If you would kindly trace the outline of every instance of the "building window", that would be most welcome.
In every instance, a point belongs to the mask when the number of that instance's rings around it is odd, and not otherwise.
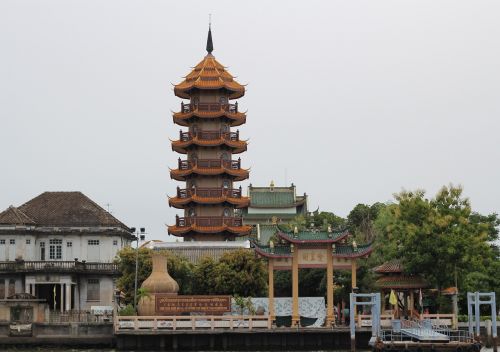
[[[67,247],[72,247],[72,242],[67,242]]]
[[[100,287],[99,280],[97,279],[88,279],[87,284],[87,301],[100,301]]]
[[[5,299],[5,279],[0,279],[0,299]]]
[[[15,281],[14,279],[10,279],[9,281],[8,292],[8,297],[14,295],[16,293],[15,290]]]
[[[49,259],[54,260],[62,259],[62,240],[60,239],[50,239],[49,242]]]
[[[118,245],[118,240],[113,240],[113,245],[116,246]]]
[[[15,239],[10,239],[9,243],[12,245],[15,245]]]
[[[26,239],[26,243],[27,245],[31,244],[31,240],[30,239]]]
[[[99,240],[88,240],[88,245],[92,246],[93,245],[97,245],[98,247],[99,243]]]
[[[6,242],[5,239],[0,239],[0,245],[5,245]]]
[[[40,242],[40,260],[44,261],[45,259],[45,242]]]

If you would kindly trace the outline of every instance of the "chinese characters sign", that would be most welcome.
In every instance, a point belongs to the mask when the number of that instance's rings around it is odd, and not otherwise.
[[[169,315],[180,315],[184,313],[193,313],[218,314],[231,311],[231,296],[181,296],[163,295],[159,294],[155,296],[156,314]]]

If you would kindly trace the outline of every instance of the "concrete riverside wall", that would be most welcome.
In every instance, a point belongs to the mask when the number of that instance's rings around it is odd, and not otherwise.
[[[56,346],[61,345],[84,346],[106,346],[110,347],[114,345],[113,328],[113,323],[33,323],[32,333],[32,337],[15,337],[9,336],[9,323],[2,322],[0,325],[0,346],[5,345],[52,345]]]
[[[225,351],[235,351],[240,350],[245,351],[288,350],[302,350],[306,351],[317,350],[350,350],[350,332],[346,329],[341,330],[323,329],[287,329],[279,328],[270,330],[238,332],[212,332],[208,331],[202,332],[187,332],[172,334],[140,334],[116,335],[116,346],[119,350],[168,351],[202,351],[206,350]],[[372,333],[368,331],[356,332],[357,347],[361,349],[367,349],[369,340]]]

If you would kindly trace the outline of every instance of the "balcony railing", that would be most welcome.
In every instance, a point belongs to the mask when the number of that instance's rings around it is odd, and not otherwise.
[[[235,160],[210,159],[204,159],[182,160],[179,157],[178,162],[178,170],[189,170],[195,167],[201,168],[216,169],[223,168],[230,169],[234,170],[241,169],[241,159]]]
[[[18,260],[16,261],[0,262],[0,272],[76,272],[83,272],[90,273],[94,272],[117,273],[119,272],[118,264],[112,263],[87,262],[83,261],[26,261]]]
[[[184,102],[181,102],[181,113],[188,113],[196,111],[211,112],[216,112],[223,111],[231,113],[238,113],[238,103],[232,104],[210,103],[196,103],[184,104]]]
[[[195,225],[202,227],[213,227],[226,226],[237,227],[242,226],[242,217],[206,217],[202,216],[186,217],[182,217],[176,216],[176,227],[187,227]]]
[[[183,142],[189,141],[196,137],[197,139],[202,140],[218,140],[223,139],[227,141],[239,141],[239,130],[235,132],[210,131],[187,132],[184,132],[181,130],[179,134],[179,140]]]
[[[219,198],[223,197],[236,198],[241,198],[242,194],[242,189],[240,186],[238,189],[228,188],[202,188],[194,187],[190,189],[182,189],[179,187],[177,187],[177,197],[183,199],[187,199],[196,196],[203,198]]]

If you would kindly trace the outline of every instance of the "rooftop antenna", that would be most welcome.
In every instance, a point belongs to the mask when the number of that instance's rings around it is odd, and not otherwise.
[[[109,202],[104,205],[107,207],[107,212],[111,214],[110,208],[111,204]]]

